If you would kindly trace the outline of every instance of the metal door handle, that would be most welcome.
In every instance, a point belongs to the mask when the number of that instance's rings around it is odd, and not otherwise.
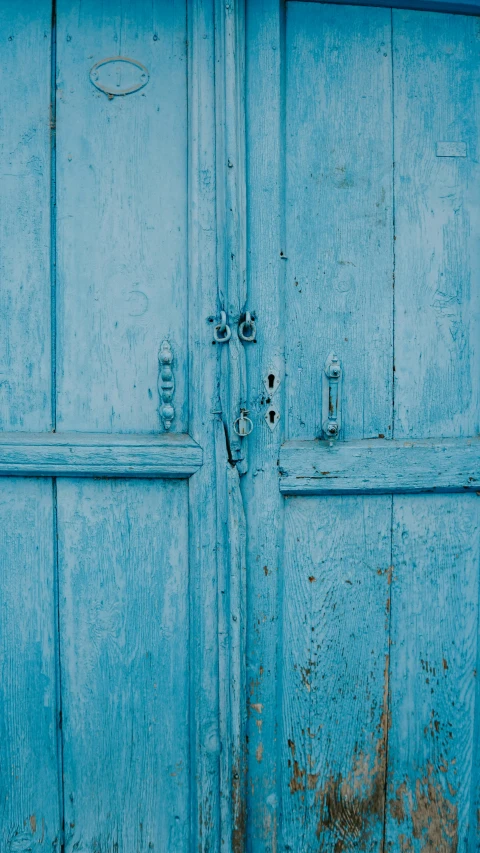
[[[338,439],[341,427],[341,396],[342,374],[342,367],[339,359],[335,353],[331,352],[325,363],[323,378],[323,436],[331,444]]]

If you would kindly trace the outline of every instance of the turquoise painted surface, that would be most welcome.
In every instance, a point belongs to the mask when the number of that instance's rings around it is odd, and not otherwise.
[[[244,486],[250,546],[248,567],[250,724],[249,851],[263,851],[472,851],[478,849],[478,598],[479,546],[478,459],[461,475],[472,447],[476,457],[479,410],[479,176],[477,150],[480,115],[478,19],[458,15],[297,2],[287,2],[285,15],[275,2],[247,3],[247,89],[248,211],[250,258],[249,303],[262,309],[266,331],[250,361],[251,408],[257,428],[250,442],[251,467]],[[343,362],[343,430],[337,450],[320,443],[322,368],[332,348]],[[286,354],[281,386],[269,400],[262,378],[282,351]],[[278,459],[283,508],[270,486],[269,453]],[[263,414],[271,403],[281,416],[274,433],[266,427]],[[439,488],[440,494],[414,494]]]
[[[247,5],[215,2],[59,3],[53,30],[51,4],[4,3],[0,11],[4,99],[0,109],[2,177],[0,236],[0,666],[0,848],[8,853],[33,851],[259,853],[478,850],[478,659],[479,507],[475,484],[478,477],[480,295],[478,21],[475,17],[330,4],[247,0]],[[344,365],[342,447],[330,450],[317,441],[322,422],[321,370],[332,347]],[[175,419],[171,435],[159,439],[158,348],[165,337],[174,349]],[[212,321],[224,305],[233,317],[233,345],[212,347]],[[255,429],[248,441],[225,441],[240,406],[247,404]],[[257,343],[242,345],[236,335],[236,316],[247,308],[257,317]],[[134,61],[96,66],[113,98],[91,83],[92,66],[119,54]],[[139,81],[143,86],[125,97],[118,93]],[[278,423],[270,430],[266,411],[273,408]]]

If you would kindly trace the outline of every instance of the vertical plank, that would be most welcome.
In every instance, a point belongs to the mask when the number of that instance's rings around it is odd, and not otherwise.
[[[24,853],[45,850],[60,851],[59,781],[57,774],[57,743],[55,651],[54,643],[56,618],[54,599],[52,485],[49,479],[4,478],[0,484],[0,584],[1,618],[0,645],[0,701],[2,710],[0,714],[0,848],[7,853]]]
[[[395,133],[395,437],[445,437],[477,434],[480,422],[480,292],[477,285],[480,272],[480,167],[478,159],[478,137],[480,126],[479,35],[477,19],[464,16],[393,10],[394,55]],[[442,143],[456,143],[457,152],[466,156],[440,156]]]
[[[159,430],[157,379],[159,346],[164,337],[169,338],[174,353],[176,432],[187,428],[187,138],[186,5],[180,0],[135,3],[87,0],[78,6],[58,0],[57,152],[58,224],[57,234],[58,344],[58,421],[59,429],[150,432]],[[121,53],[145,64],[149,74],[148,84],[138,92],[110,99],[94,87],[88,76],[95,62]]]
[[[187,484],[163,481],[150,482],[65,480],[58,483],[58,522],[60,599],[61,611],[66,851],[135,850],[144,853],[153,849],[190,851],[189,810],[188,536],[187,521]]]
[[[279,820],[277,748],[279,669],[277,665],[278,646],[281,549],[283,534],[283,498],[279,495],[277,461],[285,424],[284,391],[285,386],[283,280],[285,265],[281,258],[284,213],[283,100],[284,29],[283,12],[279,0],[249,0],[247,7],[246,57],[247,175],[248,290],[250,307],[256,312],[258,329],[257,343],[246,346],[249,392],[248,409],[256,427],[249,439],[249,469],[242,480],[248,535],[247,646],[247,676],[249,773],[247,818],[250,849],[254,853],[275,853],[279,843]],[[264,381],[272,371],[282,382],[271,399],[281,418],[274,432],[269,429],[264,419],[269,403]]]
[[[286,216],[287,246],[282,248],[286,272],[285,327],[286,331],[288,437],[312,438],[322,433],[321,378],[326,358],[333,349],[344,363],[343,436],[349,438],[391,436],[392,412],[392,146],[391,27],[389,10],[296,2],[287,4],[286,85]]]
[[[391,497],[286,498],[286,514],[283,610],[282,683],[283,725],[281,734],[283,843],[286,850],[331,851],[354,849],[382,851],[387,724],[389,599],[391,544]]]
[[[50,255],[50,86],[51,4],[46,0],[32,4],[24,0],[16,1],[1,3],[0,13],[2,96],[0,108],[0,157],[2,184],[0,199],[0,427],[4,430],[42,430],[51,428]]]
[[[391,678],[391,728],[389,738],[389,760],[387,849],[404,853],[441,850],[447,852],[478,849],[477,815],[471,807],[472,789],[478,761],[478,744],[473,743],[478,645],[478,571],[480,551],[479,500],[477,495],[399,496],[394,497]]]
[[[192,825],[191,848],[199,853],[217,853],[220,849],[220,778],[218,612],[217,562],[218,558],[216,522],[217,503],[215,457],[212,410],[219,411],[217,366],[211,326],[207,319],[213,310],[217,278],[216,248],[215,97],[214,91],[215,51],[214,0],[189,0],[188,9],[189,184],[188,188],[189,278],[189,361],[190,365],[189,414],[190,433],[203,448],[203,466],[189,482],[189,553],[190,557],[191,689],[190,713],[191,727],[191,815]]]

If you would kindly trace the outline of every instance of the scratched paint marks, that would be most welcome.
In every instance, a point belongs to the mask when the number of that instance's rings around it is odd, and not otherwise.
[[[283,841],[286,850],[318,851],[381,850],[386,753],[387,719],[391,497],[306,498],[286,499],[285,564],[283,594],[283,632],[282,725],[281,734]]]
[[[476,849],[478,844],[474,790],[476,783],[478,744],[474,743],[476,674],[478,648],[478,572],[480,548],[480,504],[477,495],[394,496],[391,675],[391,725],[389,742],[388,814],[386,840],[388,850],[410,853],[433,853],[440,850],[446,853]]]
[[[176,359],[176,431],[186,431],[188,402],[187,385],[187,138],[186,3],[161,0],[145,3],[87,0],[80,5],[60,0],[57,5],[58,76],[57,89],[57,156],[58,422],[61,429],[135,432],[153,432],[159,428],[157,381],[159,346],[164,338],[170,340]],[[147,86],[129,96],[109,98],[93,86],[88,75],[94,62],[121,53],[146,65],[150,76]],[[118,81],[122,87],[122,63],[117,63]]]
[[[189,643],[187,484],[173,481],[69,480],[58,482],[58,523],[62,666],[66,852],[130,851],[172,850],[185,853],[191,849],[189,833]]]
[[[5,430],[42,430],[51,428],[50,274],[50,39],[51,5],[45,0],[33,4],[22,2],[3,2],[0,6],[0,40],[2,60],[2,96],[0,110],[0,168],[1,172],[0,223],[0,429]]]
[[[0,849],[6,853],[34,853],[60,848],[60,824],[57,763],[54,584],[53,553],[53,501],[51,479],[2,478],[0,485],[0,599],[1,615],[0,650]]]
[[[474,17],[393,10],[395,135],[395,329],[395,409],[396,437],[445,437],[477,434],[480,420],[480,290],[478,286],[480,271],[480,167],[478,159],[478,136],[480,124],[480,100],[478,23]],[[466,156],[437,156],[441,140],[454,140]]]

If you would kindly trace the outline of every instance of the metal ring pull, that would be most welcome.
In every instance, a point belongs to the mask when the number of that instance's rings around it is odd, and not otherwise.
[[[247,416],[249,411],[241,409],[240,415],[234,422],[233,427],[234,431],[237,435],[241,437],[245,437],[249,435],[253,430],[253,423],[251,419]]]
[[[245,319],[239,323],[238,332],[239,337],[242,341],[247,342],[254,342],[256,337],[256,327],[254,319],[251,316],[250,312],[247,311],[245,315]],[[245,329],[250,329],[250,333],[245,333]]]
[[[227,322],[226,311],[221,311],[220,319],[220,323],[215,326],[213,332],[214,340],[218,343],[226,343],[230,340],[231,336],[231,330]]]

